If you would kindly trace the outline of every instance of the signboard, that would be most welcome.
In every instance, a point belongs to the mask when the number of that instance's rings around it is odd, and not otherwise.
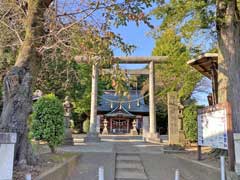
[[[198,114],[198,145],[203,146],[209,146],[215,148],[224,149],[228,150],[227,130],[227,114],[226,109],[212,109],[212,111],[203,111]]]
[[[201,146],[209,146],[215,148],[224,149],[228,150],[228,154],[229,170],[233,171],[234,169],[235,159],[234,155],[235,155],[234,151],[233,136],[232,115],[231,107],[229,103],[227,102],[225,103],[219,104],[212,106],[211,106],[198,110],[198,160],[202,159],[201,158]]]

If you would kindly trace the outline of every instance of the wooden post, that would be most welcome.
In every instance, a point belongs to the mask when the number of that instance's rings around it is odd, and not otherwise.
[[[235,157],[234,144],[233,133],[232,116],[232,112],[230,103],[227,102],[226,105],[227,121],[227,129],[228,145],[228,153],[229,169],[230,171],[234,171],[235,161]]]

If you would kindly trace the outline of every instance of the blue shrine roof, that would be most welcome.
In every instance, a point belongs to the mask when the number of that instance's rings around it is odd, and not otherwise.
[[[121,97],[121,101],[130,101],[132,102],[128,102],[120,103],[115,101],[120,101],[120,97],[117,95],[116,95],[114,90],[105,90],[102,95],[99,99],[98,108],[98,113],[107,113],[109,114],[114,112],[114,110],[119,109],[120,105],[124,111],[127,111],[124,113],[129,113],[135,115],[140,113],[147,114],[149,113],[149,106],[144,102],[144,98],[140,98],[143,97],[140,93],[140,91],[132,90],[129,93],[130,96],[129,97],[123,96],[125,97]],[[134,101],[138,99],[140,100],[136,101]]]

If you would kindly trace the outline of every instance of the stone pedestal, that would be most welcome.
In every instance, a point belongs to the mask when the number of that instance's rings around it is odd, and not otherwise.
[[[15,133],[0,133],[0,160],[0,180],[12,180],[13,169],[14,157],[14,148],[17,138],[17,134]]]
[[[162,141],[160,138],[159,134],[157,133],[149,133],[147,139],[148,142],[159,143],[163,142]]]
[[[92,132],[88,133],[86,137],[84,137],[84,142],[100,142],[101,140],[101,139],[98,135],[98,133],[90,133]]]
[[[186,145],[186,141],[185,132],[184,130],[179,130],[179,141],[180,145],[185,146]]]
[[[74,145],[72,134],[72,133],[70,128],[66,128],[65,130],[64,145]]]
[[[102,132],[102,135],[108,135],[109,134],[107,129],[104,128]]]
[[[130,134],[134,136],[138,135],[138,133],[136,129],[131,129]]]
[[[236,161],[235,168],[235,172],[238,173],[236,174],[240,176],[240,133],[234,133],[234,139],[235,155],[235,163]]]

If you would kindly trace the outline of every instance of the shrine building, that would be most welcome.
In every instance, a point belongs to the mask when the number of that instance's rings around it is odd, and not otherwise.
[[[108,134],[129,134],[133,128],[133,123],[136,123],[136,127],[138,134],[147,133],[149,128],[149,107],[146,103],[145,105],[144,96],[140,95],[140,91],[132,90],[129,93],[128,97],[120,97],[116,95],[114,90],[105,90],[99,100],[97,111],[97,131],[102,134],[104,127],[104,120],[107,125]]]

